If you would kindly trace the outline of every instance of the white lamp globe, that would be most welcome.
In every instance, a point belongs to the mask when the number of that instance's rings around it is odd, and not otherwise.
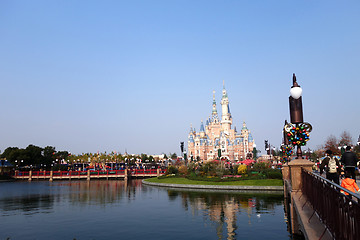
[[[301,98],[300,97],[302,93],[302,88],[298,87],[292,87],[290,90],[290,95],[295,99]]]

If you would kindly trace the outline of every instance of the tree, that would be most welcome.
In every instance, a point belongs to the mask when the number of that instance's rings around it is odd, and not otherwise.
[[[255,159],[256,161],[258,153],[262,152],[261,151],[256,149],[256,147],[254,147],[252,152],[253,154],[253,159]]]
[[[30,144],[25,150],[25,158],[23,159],[24,161],[24,165],[35,165],[43,163],[43,160],[44,158],[42,154],[43,152],[43,148]]]
[[[44,159],[43,159],[42,163],[47,165],[51,165],[52,161],[56,160],[55,159],[55,155],[56,151],[55,152],[55,147],[50,146],[46,146],[48,147],[45,147],[43,151],[43,155]]]
[[[345,131],[340,135],[339,145],[342,146],[351,146],[353,142],[353,140],[349,132]]]
[[[2,158],[6,158],[7,160],[13,164],[15,163],[15,160],[17,160],[18,156],[20,153],[20,152],[18,147],[9,147],[7,148],[6,148],[4,152],[1,155]]]
[[[338,154],[340,153],[337,147],[338,145],[338,143],[336,137],[334,135],[330,135],[327,139],[324,146],[325,150],[331,150],[334,154]]]
[[[171,154],[170,153],[171,159],[177,159],[177,154],[175,153]]]
[[[311,154],[311,159],[314,161],[318,160],[320,157],[324,155],[324,151],[321,149],[320,149],[313,151]]]
[[[55,155],[57,159],[62,159],[66,160],[68,159],[70,154],[69,153],[68,151],[60,151],[55,154]]]
[[[280,151],[277,147],[275,150],[275,147],[272,151],[272,155],[275,156],[280,156]]]
[[[146,162],[144,161],[148,160],[148,156],[147,155],[142,153],[141,156],[141,157],[142,162]]]

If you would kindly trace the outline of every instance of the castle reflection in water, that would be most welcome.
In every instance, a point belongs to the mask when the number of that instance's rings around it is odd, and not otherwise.
[[[247,223],[241,222],[241,226],[244,227],[252,225],[254,219],[259,220],[263,214],[274,214],[276,206],[283,206],[283,198],[282,194],[237,193],[235,193],[206,192],[178,191],[170,190],[168,192],[170,198],[182,197],[182,204],[186,211],[191,211],[193,215],[202,214],[212,222],[216,228],[217,234],[219,239],[222,239],[225,233],[228,240],[236,239],[236,231],[238,228],[238,222],[237,217],[241,214],[246,214]]]

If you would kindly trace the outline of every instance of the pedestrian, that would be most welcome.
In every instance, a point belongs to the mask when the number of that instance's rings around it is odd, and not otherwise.
[[[350,191],[356,193],[354,192],[359,192],[359,188],[355,181],[355,180],[350,178],[351,174],[350,172],[345,172],[345,178],[341,183],[341,187],[342,187]],[[341,193],[345,194],[346,195],[350,195],[347,192],[341,191]]]
[[[355,153],[353,152],[352,151],[351,146],[347,146],[345,150],[346,150],[343,154],[340,161],[344,166],[345,168],[345,172],[349,172],[351,174],[351,178],[355,180],[356,183],[355,170],[355,169],[357,165],[358,159]]]
[[[340,184],[339,181],[339,175],[341,170],[341,166],[337,158],[334,157],[332,152],[331,150],[327,150],[325,153],[326,157],[323,160],[320,166],[320,176],[323,172],[325,167],[326,176],[327,179],[336,183],[336,184]]]

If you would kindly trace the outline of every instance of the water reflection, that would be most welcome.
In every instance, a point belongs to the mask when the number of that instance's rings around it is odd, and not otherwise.
[[[14,215],[18,213],[29,215],[40,213],[51,213],[55,204],[60,204],[69,203],[73,205],[104,205],[118,202],[120,199],[125,198],[129,201],[134,200],[137,190],[141,189],[141,181],[110,181],[97,180],[93,181],[74,181],[54,182],[52,183],[46,182],[26,183],[28,182],[16,183],[2,184],[2,190],[0,193],[0,210],[2,216]]]
[[[247,224],[241,223],[242,227],[247,227],[243,225],[252,225],[253,219],[259,220],[263,214],[275,214],[275,206],[283,205],[283,194],[239,194],[231,193],[231,194],[195,192],[184,191],[168,190],[169,199],[173,201],[181,197],[183,207],[186,211],[190,211],[194,215],[204,214],[202,215],[213,223],[217,233],[218,238],[222,239],[224,234],[228,240],[236,239],[236,230],[238,230],[237,219],[240,214],[245,214],[247,217]]]
[[[63,183],[62,186],[68,186],[71,191],[67,196],[72,204],[86,205],[90,204],[99,205],[104,205],[108,204],[117,203],[119,199],[126,198],[130,201],[135,199],[135,195],[141,184],[141,182],[137,181],[105,181],[100,180],[96,181],[81,181],[77,182]]]
[[[0,239],[52,239],[56,240],[65,239],[117,239],[120,235],[122,239],[149,239],[149,236],[156,236],[158,240],[173,239],[230,239],[289,239],[286,230],[286,225],[283,221],[283,195],[231,193],[182,191],[142,185],[141,180],[132,180],[128,182],[121,180],[93,180],[89,181],[56,181],[52,182],[44,181],[1,183],[0,198],[0,221],[4,230],[0,232]]]
[[[45,195],[33,194],[34,195],[29,195],[21,197],[10,197],[2,199],[0,199],[0,205],[1,215],[3,216],[7,216],[11,212],[13,213],[22,212],[26,215],[30,215],[38,213],[50,213],[53,206],[54,199],[53,197],[49,195]]]

